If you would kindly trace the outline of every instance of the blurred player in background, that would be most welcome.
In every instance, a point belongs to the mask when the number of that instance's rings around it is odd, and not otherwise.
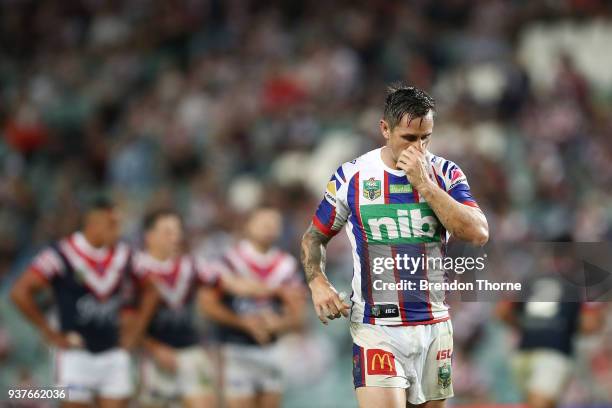
[[[276,342],[281,334],[300,329],[304,322],[304,310],[303,291],[297,269],[297,261],[289,254],[273,246],[281,234],[282,220],[279,210],[263,207],[252,212],[245,225],[245,239],[227,251],[215,267],[223,277],[230,276],[253,279],[263,284],[276,293],[274,296],[239,296],[207,290],[202,299],[203,310],[214,320],[220,323],[220,339],[224,344],[224,391],[229,408],[248,408],[252,407],[271,408],[280,407],[282,395],[282,380],[279,356]]]
[[[515,378],[527,403],[530,408],[553,408],[557,406],[569,384],[574,366],[574,341],[579,334],[592,334],[601,328],[603,321],[600,308],[597,304],[581,302],[580,287],[572,283],[568,278],[576,275],[579,267],[571,255],[571,249],[567,246],[550,258],[551,264],[544,265],[542,269],[548,272],[536,273],[524,283],[523,293],[526,297],[527,302],[503,302],[498,304],[496,312],[499,317],[518,331],[520,336],[518,349],[513,361]]]
[[[129,326],[120,324],[123,307],[133,302],[134,288],[134,278],[131,273],[131,250],[127,245],[118,241],[120,231],[118,215],[113,203],[105,198],[99,197],[92,201],[84,215],[82,229],[44,249],[34,260],[30,267],[16,282],[11,292],[11,298],[24,315],[40,332],[49,344],[57,348],[55,364],[56,386],[67,388],[68,401],[62,403],[64,407],[86,407],[94,405],[104,408],[126,407],[133,390],[132,375],[130,357],[126,349],[134,345],[146,327],[154,309],[156,301],[156,292],[149,283],[145,280],[138,314],[132,318]],[[58,308],[60,325],[59,330],[51,327],[36,302],[36,294],[51,287]]]
[[[178,402],[187,407],[210,407],[216,405],[213,389],[215,379],[213,375],[215,370],[200,343],[200,336],[194,320],[194,302],[201,287],[217,287],[228,292],[243,295],[269,295],[272,291],[252,280],[216,275],[203,261],[190,255],[185,249],[183,222],[178,213],[170,209],[160,209],[147,215],[143,222],[145,250],[136,254],[134,260],[135,274],[141,278],[148,277],[158,291],[161,301],[149,326],[147,336],[143,342],[147,355],[143,362],[141,374],[141,402],[146,406],[165,406]]]
[[[346,305],[325,275],[325,247],[333,236],[348,222],[347,233],[353,248],[354,268],[351,316],[351,332],[353,339],[353,374],[360,407],[406,407],[406,402],[433,407],[443,407],[445,399],[453,396],[451,376],[452,328],[443,291],[377,289],[373,282],[379,280],[394,284],[410,280],[418,285],[420,280],[440,283],[444,278],[444,270],[421,265],[413,270],[402,268],[395,262],[396,256],[423,259],[442,256],[447,231],[459,239],[482,245],[488,241],[488,225],[485,217],[472,197],[465,175],[455,163],[434,155],[427,150],[434,129],[434,100],[423,91],[413,87],[399,86],[391,90],[387,97],[380,129],[387,145],[340,166],[329,182],[323,199],[302,241],[302,260],[316,313],[323,323],[348,314]],[[379,260],[392,258],[393,267],[377,273],[374,268]]]
[[[184,407],[211,407],[216,403],[213,391],[212,367],[200,343],[199,335],[194,324],[193,303],[199,285],[212,284],[210,276],[206,276],[203,269],[197,264],[195,259],[183,252],[183,229],[182,222],[178,214],[171,210],[159,210],[148,214],[144,221],[144,231],[145,251],[136,253],[134,260],[134,270],[136,275],[142,278],[149,277],[156,287],[161,301],[149,326],[147,335],[143,343],[147,354],[142,362],[140,400],[145,407],[166,406],[176,401],[182,402]]]

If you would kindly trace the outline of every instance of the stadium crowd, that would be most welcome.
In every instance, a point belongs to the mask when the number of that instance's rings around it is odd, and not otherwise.
[[[432,151],[460,163],[471,182],[472,191],[489,220],[491,241],[547,241],[566,235],[579,242],[609,241],[612,237],[612,80],[606,53],[597,48],[612,41],[612,7],[604,1],[567,0],[558,2],[449,0],[445,1],[218,1],[214,0],[152,1],[12,1],[0,3],[0,286],[4,292],[42,245],[78,228],[79,203],[91,192],[103,189],[116,196],[122,210],[124,237],[138,243],[142,215],[152,209],[170,205],[184,214],[190,245],[198,252],[211,257],[231,240],[246,211],[264,197],[284,214],[283,248],[297,255],[300,237],[335,165],[383,143],[378,128],[386,85],[398,80],[427,89],[436,98],[438,109]],[[456,394],[467,401],[512,401],[513,397],[503,385],[508,379],[492,344],[508,343],[508,335],[491,320],[490,310],[472,310],[473,305],[457,305],[457,321],[472,312],[483,316],[456,326],[457,342],[467,358],[458,360],[457,372],[475,373],[456,384]],[[612,321],[601,336],[584,342],[584,370],[603,384],[610,380],[612,361],[602,353],[611,343]],[[15,346],[21,340],[4,328],[13,317],[0,314],[0,363],[26,379],[33,357]],[[332,278],[347,281],[351,274],[347,241],[329,248]],[[569,396],[578,402],[612,401],[609,389],[576,384]],[[484,378],[484,368],[499,374]]]

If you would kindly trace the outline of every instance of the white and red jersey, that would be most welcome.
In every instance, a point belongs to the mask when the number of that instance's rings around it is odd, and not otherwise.
[[[82,336],[89,351],[98,352],[117,346],[120,309],[128,302],[133,294],[133,281],[130,269],[131,249],[123,242],[107,248],[94,248],[81,232],[77,232],[43,249],[35,258],[30,268],[51,284],[58,307],[62,332],[74,331]]]
[[[176,348],[181,348],[193,346],[199,342],[199,337],[194,324],[194,301],[197,290],[202,285],[212,286],[216,284],[216,278],[206,266],[204,261],[185,254],[181,256],[162,261],[155,258],[143,251],[139,251],[134,255],[133,266],[135,275],[142,279],[149,276],[161,296],[162,302],[149,326],[148,334],[152,337],[161,342]]]
[[[297,268],[298,264],[293,256],[277,248],[273,248],[264,253],[259,252],[248,240],[243,240],[232,247],[218,260],[211,265],[213,272],[222,279],[224,275],[229,274],[261,283],[272,289],[287,286],[301,285],[301,278]],[[247,297],[225,294],[223,302],[237,314],[242,315],[261,312],[266,310],[279,311],[280,301],[275,297]],[[227,342],[249,344],[257,344],[248,334],[226,327],[221,327],[221,341]]]
[[[420,281],[441,282],[445,281],[445,271],[440,268],[428,268],[428,258],[443,257],[447,235],[443,226],[430,206],[410,183],[404,171],[390,168],[383,162],[380,148],[369,152],[350,162],[342,164],[332,176],[313,220],[314,226],[324,234],[331,237],[347,225],[346,231],[353,250],[354,269],[352,285],[352,321],[384,325],[401,325],[428,324],[445,320],[449,318],[444,291],[420,290]],[[458,202],[468,206],[477,207],[464,174],[455,163],[427,152],[426,157],[428,174],[439,186]],[[414,284],[411,290],[390,290],[391,285],[399,283]],[[410,269],[411,260],[417,261],[417,267]],[[403,268],[397,268],[397,259],[404,260],[400,264]]]

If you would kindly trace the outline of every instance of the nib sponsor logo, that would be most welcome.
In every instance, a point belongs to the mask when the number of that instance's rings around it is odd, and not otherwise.
[[[372,243],[389,244],[436,242],[441,241],[439,227],[440,225],[433,211],[426,203],[420,203],[416,204],[374,205],[363,206],[361,209],[361,216],[368,241]]]

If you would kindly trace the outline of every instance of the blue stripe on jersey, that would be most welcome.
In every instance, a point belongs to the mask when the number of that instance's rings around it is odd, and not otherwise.
[[[341,166],[337,169],[337,173],[342,181],[342,182],[346,182],[346,178],[344,174],[342,166]]]
[[[414,190],[410,193],[393,193],[388,195],[390,195],[388,203],[393,204],[412,203],[416,203],[415,197]],[[410,184],[406,176],[398,176],[387,172],[388,176],[389,184],[392,185],[406,185]]]
[[[366,239],[364,230],[360,216],[359,198],[359,172],[357,172],[349,182],[347,193],[347,200],[351,213],[350,221],[353,228],[357,254],[360,260],[361,272],[361,292],[365,305],[363,323],[374,323],[371,313],[372,293],[372,288],[370,272],[370,266]]]
[[[449,191],[449,194],[457,201],[462,203],[467,201],[476,202],[472,196],[468,185],[464,183],[460,183]]]
[[[427,258],[423,256],[423,244],[403,244],[394,246],[394,251],[403,261],[405,254],[408,258],[408,263],[412,258],[419,262],[418,267],[414,273],[412,273],[412,264],[409,263],[409,268],[399,268],[399,275],[401,280],[403,280],[415,282],[416,290],[406,290],[402,292],[402,304],[403,314],[408,322],[414,322],[430,320],[432,318],[428,301],[429,294],[428,291],[423,291],[419,289],[419,284],[422,279],[427,279],[425,270],[420,263],[425,263]]]
[[[449,162],[450,161],[446,160],[442,168],[442,172],[443,176],[445,176],[448,168]]]
[[[442,177],[435,174],[435,176],[437,180],[438,185],[443,189],[445,189],[445,185],[444,180]]]
[[[332,217],[335,216],[335,207],[326,200],[328,199],[323,198],[315,214],[318,219],[323,225],[331,227],[330,223],[334,223]]]

